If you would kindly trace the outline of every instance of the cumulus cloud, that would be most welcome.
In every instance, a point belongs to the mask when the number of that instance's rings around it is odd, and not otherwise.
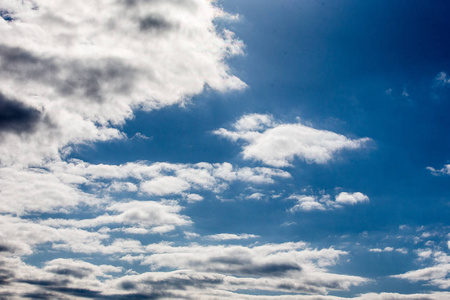
[[[54,163],[48,166],[53,172],[67,174],[71,174],[71,176],[79,176],[92,183],[99,182],[108,185],[110,190],[123,190],[134,191],[153,196],[180,195],[184,194],[190,190],[208,190],[218,192],[226,188],[233,182],[239,181],[257,184],[270,184],[275,182],[274,178],[290,178],[290,174],[282,170],[271,168],[255,168],[245,167],[241,168],[235,167],[228,163],[218,163],[212,164],[208,163],[186,164],[156,163],[151,164],[146,162],[129,163],[121,165],[107,165],[103,164],[97,165],[90,164],[79,160],[73,160],[68,163],[64,162]],[[200,200],[199,196],[190,196],[186,195],[188,201],[196,201]]]
[[[338,151],[346,149],[357,149],[362,147],[370,140],[369,138],[351,139],[339,134],[329,131],[316,129],[299,123],[293,124],[276,123],[271,116],[267,115],[252,114],[241,117],[234,125],[234,130],[229,130],[222,128],[214,131],[215,134],[233,141],[243,141],[244,143],[242,154],[245,159],[250,159],[260,161],[268,165],[278,167],[284,167],[291,166],[294,158],[299,158],[308,163],[315,163],[322,164],[331,160]]]
[[[359,192],[352,193],[342,192],[338,195],[337,194],[335,201],[340,204],[354,205],[355,204],[360,203],[369,202],[369,197]]]
[[[344,205],[354,205],[360,203],[365,203],[369,202],[369,197],[359,192],[352,193],[342,192],[334,196],[336,197],[332,201],[332,196],[328,194],[314,195],[300,195],[294,194],[286,199],[292,199],[298,202],[291,208],[288,210],[292,213],[299,211],[308,211],[319,210],[324,211],[342,207]]]
[[[97,196],[82,191],[78,186],[86,182],[86,179],[81,176],[71,174],[50,172],[44,168],[24,168],[2,167],[0,171],[0,212],[23,214],[29,212],[53,212],[55,211],[66,212],[80,204],[87,204],[100,203],[101,201]]]
[[[242,53],[243,44],[228,30],[218,30],[213,23],[216,18],[223,18],[227,15],[212,2],[199,0],[177,1],[113,1],[105,0],[94,2],[61,4],[42,0],[17,2],[12,0],[5,0],[0,3],[3,16],[0,20],[0,79],[3,83],[0,92],[0,107],[7,107],[11,114],[0,114],[0,128],[2,132],[1,163],[38,163],[45,158],[58,158],[62,148],[71,144],[121,138],[125,136],[116,128],[133,116],[133,110],[142,108],[148,110],[185,102],[190,97],[201,92],[207,86],[219,91],[238,90],[245,87],[244,83],[230,73],[225,61],[228,56]],[[23,149],[35,149],[31,154]]]
[[[207,191],[218,193],[225,190],[235,182],[243,182],[259,185],[274,183],[277,178],[290,178],[290,173],[278,169],[266,168],[235,167],[228,163],[218,164],[203,163],[193,164],[176,164],[139,162],[120,165],[91,164],[78,160],[67,161],[52,161],[36,167],[9,166],[0,168],[0,212],[8,213],[25,214],[33,212],[61,212],[66,213],[75,211],[80,205],[101,206],[108,202],[119,193],[160,197],[165,196],[177,197],[191,203],[204,199],[198,192]]]

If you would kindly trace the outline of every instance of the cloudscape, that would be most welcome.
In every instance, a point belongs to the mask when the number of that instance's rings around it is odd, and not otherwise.
[[[450,56],[449,52],[450,4],[444,1],[256,0],[111,0],[80,1],[38,0],[0,0],[0,299],[437,299],[450,299],[450,136]]]

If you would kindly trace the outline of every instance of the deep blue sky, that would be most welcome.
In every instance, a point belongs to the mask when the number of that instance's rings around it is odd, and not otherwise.
[[[125,125],[124,130],[131,136],[138,131],[152,138],[148,140],[133,140],[127,143],[110,142],[85,149],[73,155],[95,163],[104,162],[119,163],[137,160],[180,162],[242,162],[238,147],[211,134],[216,128],[229,126],[240,116],[247,113],[268,113],[285,122],[295,122],[296,116],[316,127],[355,137],[370,137],[374,141],[364,150],[341,157],[327,165],[309,165],[297,160],[294,168],[287,168],[294,175],[291,183],[302,187],[310,185],[318,189],[331,189],[337,186],[366,192],[372,200],[362,219],[347,223],[339,217],[313,216],[311,222],[320,227],[323,221],[329,222],[332,229],[348,231],[372,230],[404,224],[416,225],[446,223],[448,214],[448,196],[450,189],[447,178],[430,176],[427,166],[439,167],[449,161],[450,141],[447,137],[450,120],[448,116],[450,105],[448,87],[436,87],[435,78],[439,73],[450,69],[447,13],[450,5],[444,1],[296,1],[221,1],[225,11],[241,14],[242,21],[226,25],[246,44],[245,55],[230,59],[231,69],[250,86],[243,92],[223,95],[210,90],[195,98],[185,107],[170,107],[151,112],[138,112],[135,119]]]

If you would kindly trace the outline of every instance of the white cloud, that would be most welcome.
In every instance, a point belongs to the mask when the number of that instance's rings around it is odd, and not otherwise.
[[[220,92],[245,88],[244,82],[231,74],[225,62],[226,57],[242,54],[243,44],[228,30],[219,31],[212,22],[218,17],[224,18],[226,14],[211,1],[194,0],[186,1],[103,1],[62,4],[45,0],[23,1],[4,0],[0,2],[0,8],[9,14],[13,21],[0,20],[0,78],[2,85],[0,92],[1,100],[32,113],[25,121],[27,126],[17,127],[13,130],[0,132],[2,144],[0,155],[2,164],[19,163],[37,163],[46,158],[59,158],[60,150],[68,145],[93,141],[101,141],[126,137],[116,128],[132,117],[134,109],[150,110],[173,104],[181,104],[194,95],[201,93],[206,85]]]
[[[290,166],[295,157],[299,158],[309,163],[315,163],[322,164],[331,160],[338,151],[345,149],[357,149],[362,147],[371,139],[367,138],[355,139],[350,139],[342,135],[329,131],[315,129],[299,123],[293,124],[278,124],[273,121],[271,116],[265,115],[251,114],[253,115],[245,115],[234,124],[235,132],[222,128],[213,132],[218,135],[229,139],[235,141],[241,140],[245,142],[242,153],[244,158],[260,161],[268,165],[276,167],[283,167]]]
[[[218,276],[219,280],[215,284],[217,290],[251,290],[274,291],[290,293],[325,294],[329,290],[346,290],[351,286],[361,284],[368,281],[361,277],[329,273],[326,268],[336,265],[339,261],[341,256],[345,256],[347,252],[331,248],[321,249],[311,249],[303,242],[297,243],[269,244],[248,247],[240,246],[208,246],[193,244],[182,247],[177,247],[167,243],[151,244],[146,247],[148,254],[136,258],[151,267],[156,275],[158,270],[163,269],[173,270],[178,273],[183,272],[205,276]],[[124,257],[124,259],[131,259],[131,257]],[[168,272],[163,275],[169,276]]]
[[[325,210],[326,209],[324,205],[323,204],[318,202],[318,200],[316,196],[297,195],[293,195],[288,199],[296,199],[298,203],[292,207],[289,211],[292,213],[299,211]]]
[[[426,267],[417,270],[409,271],[403,274],[394,275],[391,277],[403,279],[413,282],[424,281],[430,285],[439,287],[441,289],[450,289],[450,279],[448,276],[450,273],[450,256],[444,252],[439,250],[424,249],[420,249],[416,252],[420,261],[427,259],[431,259],[433,263],[431,266]]]
[[[259,200],[263,199],[265,195],[261,193],[257,192],[254,193],[246,197],[246,199],[255,200]]]
[[[197,201],[202,201],[204,199],[201,195],[195,194],[188,194],[186,197],[187,201],[190,203],[199,202]]]
[[[344,204],[353,205],[359,203],[369,202],[369,197],[359,192],[351,193],[352,194],[345,192],[341,192],[340,194],[336,196],[336,202],[340,204]]]
[[[335,196],[334,202],[331,198],[331,195],[322,193],[321,195],[300,195],[294,194],[286,199],[294,199],[298,203],[288,210],[292,213],[299,211],[307,211],[320,210],[324,211],[342,207],[342,205],[352,205],[360,203],[364,203],[369,202],[369,197],[359,192],[352,193],[342,192]]]
[[[101,247],[103,241],[109,238],[108,234],[87,231],[76,228],[55,228],[45,224],[41,224],[30,220],[26,220],[9,215],[0,215],[0,226],[1,224],[0,239],[2,242],[2,247],[9,253],[21,255],[29,255],[33,253],[35,246],[46,243],[52,243],[55,247],[62,246],[69,249],[83,249],[83,252],[97,252]]]
[[[242,116],[233,126],[236,130],[241,132],[250,131],[258,131],[266,128],[271,127],[275,124],[273,118],[269,115],[253,114]]]
[[[388,247],[382,248],[384,249],[378,248],[373,248],[369,249],[370,252],[374,252],[378,253],[385,252],[392,252],[394,251],[403,254],[408,254],[408,249],[404,248],[397,248],[386,246]]]
[[[179,214],[182,208],[174,201],[154,202],[156,201],[130,201],[110,204],[106,209],[108,211],[118,212],[118,214],[111,215],[105,214],[92,219],[72,220],[74,219],[48,219],[41,222],[43,224],[53,226],[68,226],[80,228],[96,227],[109,224],[137,225],[145,227],[157,227],[152,229],[154,232],[161,233],[173,230],[175,226],[185,226],[191,224],[190,218]]]
[[[36,167],[24,167],[18,166],[0,167],[0,212],[8,213],[25,214],[33,212],[74,212],[80,205],[101,206],[110,201],[118,193],[125,193],[149,196],[165,196],[169,195],[184,198],[189,203],[203,200],[203,196],[191,192],[209,191],[219,193],[225,190],[234,182],[240,181],[259,185],[274,183],[276,178],[290,178],[290,173],[278,169],[268,168],[237,168],[228,163],[218,164],[203,163],[193,164],[179,164],[138,162],[121,165],[91,164],[78,160],[71,160],[70,162],[58,161],[51,161]]]
[[[450,175],[450,164],[446,164],[448,165],[444,165],[443,168],[439,169],[436,169],[432,167],[427,167],[427,168],[431,173],[431,174],[435,176],[446,175]]]
[[[438,85],[445,85],[450,84],[450,77],[449,79],[446,72],[441,72],[436,76],[435,80]]]
[[[81,184],[86,183],[87,180],[81,176],[73,174],[67,174],[51,172],[43,168],[21,168],[5,167],[0,169],[0,212],[23,214],[30,211],[37,212],[52,212],[57,211],[64,212],[77,206],[82,203],[88,204],[99,203],[102,201],[96,196],[82,191],[77,187]]]
[[[236,240],[252,239],[260,237],[258,235],[250,234],[236,234],[222,233],[220,234],[216,234],[207,236],[204,238],[217,241]]]
[[[190,188],[190,185],[185,181],[176,177],[170,176],[164,176],[152,180],[141,183],[140,190],[145,193],[152,195],[162,196],[172,194],[180,194]]]

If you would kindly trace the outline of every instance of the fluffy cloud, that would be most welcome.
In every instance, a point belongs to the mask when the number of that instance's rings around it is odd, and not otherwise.
[[[298,203],[288,210],[292,213],[299,211],[328,210],[342,207],[342,205],[354,205],[360,203],[364,203],[369,202],[369,197],[359,192],[352,193],[342,192],[335,196],[335,201],[332,200],[331,195],[327,194],[321,194],[320,196],[314,195],[292,195],[287,199],[294,199]]]
[[[329,131],[315,129],[299,123],[293,124],[285,124],[277,123],[268,115],[250,114],[252,115],[245,115],[234,124],[234,131],[221,128],[213,132],[216,134],[234,141],[241,140],[245,142],[242,153],[244,158],[260,161],[268,165],[278,167],[283,167],[290,166],[295,157],[299,158],[309,163],[315,163],[322,164],[327,162],[332,159],[337,152],[344,149],[357,149],[362,147],[371,139],[367,138],[355,139],[350,139],[342,135]]]
[[[151,164],[144,162],[129,163],[122,165],[93,165],[77,160],[73,160],[68,163],[65,162],[53,163],[48,167],[54,172],[60,174],[69,174],[72,176],[79,176],[92,184],[100,182],[107,185],[109,190],[120,190],[136,191],[148,195],[156,196],[173,195],[180,195],[192,189],[199,190],[208,190],[218,192],[226,188],[232,182],[239,181],[257,184],[270,184],[275,182],[274,178],[290,178],[290,174],[282,170],[270,168],[253,168],[245,167],[241,168],[233,167],[230,163],[214,164],[207,163],[185,164],[155,163]],[[190,200],[195,199],[200,200],[199,196],[185,196]]]
[[[231,55],[241,54],[243,45],[229,30],[218,31],[213,22],[216,18],[227,18],[226,14],[211,2],[199,0],[175,1],[117,1],[105,0],[82,3],[61,3],[41,0],[25,1],[4,0],[0,2],[0,10],[5,17],[0,18],[0,78],[2,85],[0,92],[0,107],[7,108],[14,113],[8,115],[0,114],[0,131],[2,143],[0,150],[1,163],[38,163],[44,158],[58,158],[62,148],[70,144],[121,138],[125,136],[116,128],[133,116],[133,110],[141,108],[149,110],[184,102],[191,96],[200,93],[206,85],[219,91],[242,89],[246,85],[229,72],[225,59]]]
[[[37,212],[50,212],[57,211],[66,212],[80,204],[90,204],[99,203],[102,201],[98,197],[82,191],[77,187],[87,182],[86,178],[76,175],[65,173],[58,173],[50,172],[44,168],[21,168],[5,167],[0,169],[0,212],[6,212],[19,214],[23,214],[30,211]]]
[[[340,194],[336,196],[336,201],[338,204],[342,204],[353,205],[359,203],[369,202],[369,197],[359,192],[352,193],[342,192]]]
[[[1,243],[0,248],[2,248],[4,253],[9,253],[17,255],[29,255],[33,253],[36,246],[46,243],[51,243],[56,247],[64,246],[69,249],[83,249],[83,252],[95,252],[101,248],[102,242],[108,239],[109,235],[98,232],[91,232],[75,228],[56,228],[30,220],[25,220],[21,218],[8,215],[0,215],[0,219],[1,231],[0,230]]]
[[[228,163],[218,164],[203,163],[193,164],[179,164],[138,162],[121,165],[90,164],[79,160],[73,160],[69,162],[61,161],[57,162],[53,161],[43,164],[38,167],[0,167],[0,212],[8,213],[23,214],[34,212],[74,212],[79,205],[102,206],[111,201],[117,193],[127,193],[136,195],[155,196],[175,196],[185,200],[189,203],[202,200],[203,196],[189,192],[211,191],[217,193],[227,189],[234,182],[245,182],[258,185],[274,183],[276,178],[290,178],[290,173],[278,169],[268,168],[237,168]]]

